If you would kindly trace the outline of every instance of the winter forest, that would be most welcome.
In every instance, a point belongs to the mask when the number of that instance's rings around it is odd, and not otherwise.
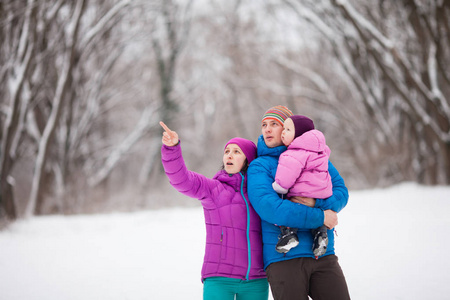
[[[95,213],[158,208],[190,203],[177,201],[177,195],[170,187],[160,164],[161,120],[179,134],[189,169],[211,176],[220,168],[223,146],[228,139],[239,136],[256,141],[260,133],[260,120],[265,110],[274,105],[287,105],[294,113],[310,116],[325,135],[332,152],[331,159],[351,190],[384,187],[409,180],[426,185],[450,185],[450,22],[450,1],[442,0],[260,0],[107,0],[1,0],[0,6],[0,224],[34,215]]]

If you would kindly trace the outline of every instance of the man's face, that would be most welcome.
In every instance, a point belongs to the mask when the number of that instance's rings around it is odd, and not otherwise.
[[[283,125],[279,122],[274,120],[268,119],[269,120],[264,120],[262,123],[262,132],[264,140],[266,144],[269,148],[272,148],[283,145],[281,138],[281,134],[283,130]]]

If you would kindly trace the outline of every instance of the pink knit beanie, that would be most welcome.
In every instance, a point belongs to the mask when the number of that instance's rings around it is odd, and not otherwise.
[[[241,149],[244,153],[247,159],[248,163],[249,163],[254,159],[256,158],[256,154],[257,148],[255,144],[252,141],[238,137],[235,137],[228,141],[224,148],[224,149],[230,144],[237,144]]]

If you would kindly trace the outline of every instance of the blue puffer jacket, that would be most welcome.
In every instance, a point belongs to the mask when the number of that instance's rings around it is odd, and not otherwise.
[[[310,230],[322,226],[324,221],[324,210],[330,209],[337,212],[341,211],[346,206],[348,199],[348,191],[341,176],[333,165],[329,161],[329,172],[332,179],[333,191],[333,195],[325,200],[317,198],[315,207],[312,208],[286,200],[281,199],[272,187],[278,164],[278,160],[281,153],[286,150],[286,146],[281,146],[273,148],[268,148],[265,143],[262,134],[258,141],[258,158],[252,161],[247,172],[248,180],[248,193],[251,204],[262,219],[263,249],[264,269],[271,263],[301,257],[308,257],[315,258],[312,251],[313,237]],[[298,228],[299,245],[285,254],[278,253],[275,248],[280,232],[279,227],[273,224],[283,225],[294,228]],[[328,230],[328,235],[329,241],[327,251],[324,256],[334,254],[334,234],[333,230]]]

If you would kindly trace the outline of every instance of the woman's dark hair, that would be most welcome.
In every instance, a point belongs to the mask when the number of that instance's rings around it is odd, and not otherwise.
[[[244,174],[246,174],[247,170],[248,170],[249,164],[247,159],[245,159],[243,166],[241,169],[241,172]]]
[[[241,172],[244,174],[246,174],[249,164],[247,158],[246,158],[242,167],[240,171]],[[225,168],[223,162],[220,170],[224,170]]]

